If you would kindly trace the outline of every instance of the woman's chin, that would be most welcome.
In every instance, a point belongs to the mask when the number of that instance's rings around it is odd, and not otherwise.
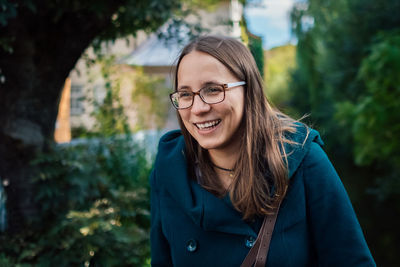
[[[213,142],[198,142],[201,147],[206,150],[215,149],[216,149],[220,146],[217,143]]]

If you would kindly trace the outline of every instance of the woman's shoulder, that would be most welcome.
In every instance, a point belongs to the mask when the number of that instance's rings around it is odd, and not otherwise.
[[[174,151],[175,146],[176,147],[183,148],[184,146],[184,139],[181,130],[173,130],[164,134],[160,139],[158,146],[158,154],[168,152]]]
[[[289,142],[295,146],[306,147],[312,142],[316,142],[322,146],[324,144],[318,131],[310,127],[303,123],[298,121],[295,121],[291,123],[290,128],[292,130],[286,130],[284,133],[285,137]]]
[[[313,154],[315,150],[323,146],[323,142],[318,131],[311,128],[304,124],[296,121],[293,125],[293,131],[289,131],[285,133],[285,139],[287,140],[284,145],[284,150],[287,158],[289,169],[289,178],[293,175],[300,166],[303,161],[307,158],[310,153]]]
[[[155,163],[155,167],[163,166],[167,166],[173,162],[177,161],[179,159],[180,161],[183,155],[184,159],[185,144],[183,136],[180,130],[174,130],[166,133],[161,137],[158,145],[158,149],[156,158]]]
[[[160,141],[160,143],[169,142],[177,139],[181,137],[182,135],[181,130],[177,129],[176,130],[172,130],[167,132],[161,136]]]

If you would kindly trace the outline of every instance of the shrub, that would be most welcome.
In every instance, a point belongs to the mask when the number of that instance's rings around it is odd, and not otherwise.
[[[51,151],[40,156],[33,164],[37,165],[39,170],[35,178],[36,190],[36,204],[41,208],[40,220],[32,221],[29,229],[13,236],[2,236],[0,242],[0,261],[1,265],[22,266],[142,266],[148,262],[149,255],[149,230],[150,226],[148,178],[151,166],[144,149],[129,137],[123,136],[104,139],[93,139],[78,145],[59,146],[53,147]]]

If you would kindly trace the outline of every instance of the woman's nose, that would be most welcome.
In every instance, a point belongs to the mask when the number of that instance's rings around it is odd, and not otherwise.
[[[195,95],[193,100],[193,104],[191,108],[191,112],[195,114],[198,114],[209,111],[210,109],[210,105],[206,103],[201,99],[199,95]]]

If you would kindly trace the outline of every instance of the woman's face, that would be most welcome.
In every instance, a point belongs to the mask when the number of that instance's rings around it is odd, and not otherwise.
[[[186,129],[190,133],[204,149],[211,150],[218,150],[227,149],[231,151],[238,148],[239,142],[239,129],[244,111],[244,90],[243,85],[226,90],[224,101],[216,104],[208,104],[203,102],[198,95],[195,95],[192,107],[178,111]],[[220,62],[209,54],[197,51],[192,51],[181,59],[177,75],[177,90],[185,89],[197,92],[207,84],[222,84],[236,82],[240,81]]]

